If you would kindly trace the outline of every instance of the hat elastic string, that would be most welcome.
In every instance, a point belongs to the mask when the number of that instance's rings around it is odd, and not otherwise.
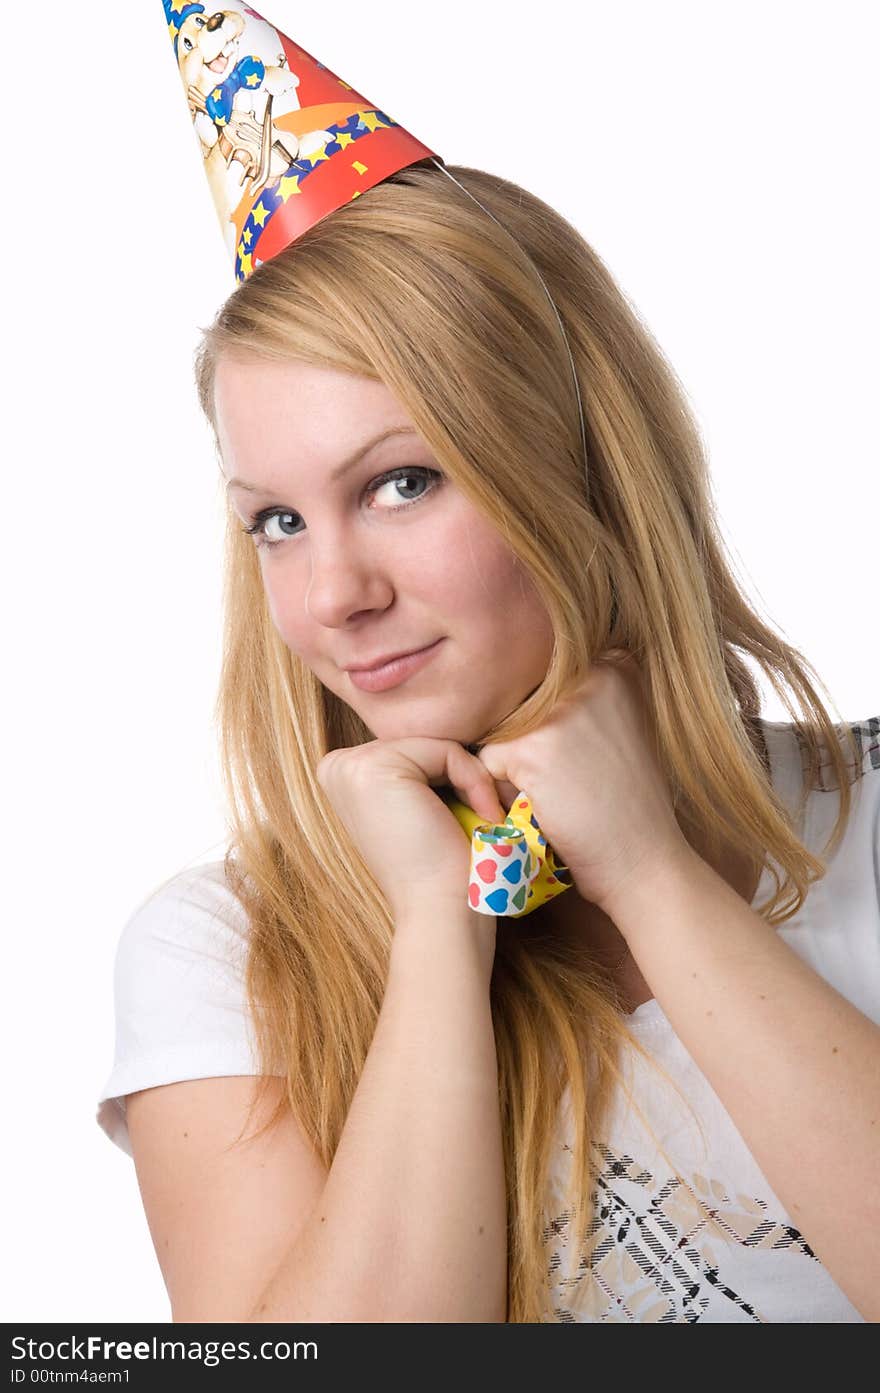
[[[589,500],[589,466],[587,454],[586,434],[580,387],[568,336],[560,313],[543,277],[531,257],[529,258],[558,321],[569,358],[578,406],[584,463],[586,492]],[[457,185],[464,192],[514,241],[521,251],[525,250],[507,227],[441,163],[435,157],[431,156],[432,163]]]

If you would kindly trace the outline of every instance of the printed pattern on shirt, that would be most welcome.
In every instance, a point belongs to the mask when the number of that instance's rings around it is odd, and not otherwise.
[[[763,1199],[739,1194],[731,1196],[719,1182],[694,1173],[688,1186],[676,1176],[661,1180],[629,1155],[617,1155],[604,1143],[597,1147],[605,1162],[592,1197],[594,1212],[575,1272],[571,1271],[570,1250],[575,1240],[572,1210],[565,1209],[550,1220],[543,1232],[554,1299],[553,1317],[564,1324],[585,1321],[623,1322],[696,1323],[708,1310],[711,1291],[739,1307],[744,1319],[763,1324],[767,1319],[723,1279],[725,1245],[737,1244],[749,1248],[785,1248],[819,1262],[803,1235],[786,1221],[774,1218]],[[636,1201],[626,1182],[642,1188],[641,1204]]]
[[[858,722],[847,722],[848,727],[855,737],[858,754],[855,769],[847,759],[850,770],[850,779],[853,783],[868,774],[869,770],[880,771],[880,715]],[[822,747],[822,758],[817,775],[810,788],[820,792],[838,791],[829,771],[833,768],[826,749]],[[801,758],[802,768],[806,769],[808,754],[805,740],[796,726],[792,726]],[[841,745],[846,755],[849,756],[849,748],[841,739]]]
[[[855,733],[859,743],[862,768],[867,771],[866,759],[870,762],[870,767],[875,770],[880,770],[880,716],[870,718],[865,722],[853,724],[851,728]]]

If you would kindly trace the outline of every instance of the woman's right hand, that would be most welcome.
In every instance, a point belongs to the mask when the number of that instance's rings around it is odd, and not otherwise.
[[[413,736],[394,740],[377,740],[328,752],[317,765],[316,776],[386,898],[394,920],[410,912],[435,907],[457,911],[468,909],[467,890],[470,867],[470,840],[453,814],[431,787],[450,784],[459,799],[488,822],[503,822],[506,816],[492,778],[484,764],[454,740]]]

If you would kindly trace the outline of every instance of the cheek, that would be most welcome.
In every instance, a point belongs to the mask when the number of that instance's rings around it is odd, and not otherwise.
[[[518,608],[523,602],[524,596],[531,597],[534,593],[530,580],[505,540],[479,516],[469,513],[467,523],[455,529],[446,537],[443,550],[447,566],[449,557],[454,557],[459,574],[475,596],[493,599],[496,606]]]
[[[515,558],[501,538],[469,507],[462,503],[461,507],[452,510],[444,517],[443,525],[417,540],[407,566],[406,593],[421,602],[440,619],[457,620],[480,617],[482,624],[491,624],[491,617],[507,596],[519,597],[519,573]]]
[[[309,625],[302,597],[298,594],[289,577],[285,580],[283,568],[273,568],[271,566],[263,569],[263,584],[268,608],[272,623],[287,646],[298,652],[304,652]]]
[[[434,566],[429,560],[432,603],[437,615],[467,621],[461,625],[461,636],[476,644],[503,667],[526,652],[540,649],[542,655],[552,641],[552,629],[547,611],[528,573],[503,539],[481,519],[470,514],[467,523],[449,534]]]

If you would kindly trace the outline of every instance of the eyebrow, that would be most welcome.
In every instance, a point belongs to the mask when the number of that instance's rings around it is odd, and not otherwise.
[[[355,452],[340,463],[332,472],[329,481],[334,482],[355,465],[365,455],[383,441],[395,435],[414,435],[418,433],[412,426],[394,426],[386,429],[370,441],[358,447]],[[273,492],[235,477],[227,481],[226,487],[227,491],[234,487],[251,493]]]

